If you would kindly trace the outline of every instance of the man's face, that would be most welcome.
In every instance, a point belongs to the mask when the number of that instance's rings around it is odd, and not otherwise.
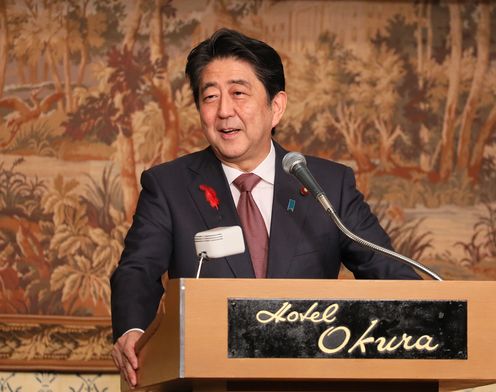
[[[284,92],[279,92],[269,104],[267,94],[263,84],[256,76],[252,66],[246,62],[234,58],[214,59],[204,69],[201,75],[199,101],[199,111],[203,132],[218,158],[226,164],[244,171],[251,171],[269,154],[272,128],[277,125],[284,112],[286,104],[286,96]]]

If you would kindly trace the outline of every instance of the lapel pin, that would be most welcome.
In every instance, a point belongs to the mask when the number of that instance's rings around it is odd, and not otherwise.
[[[215,189],[211,187],[204,184],[199,185],[199,189],[203,191],[204,193],[205,198],[212,208],[219,209],[219,206],[220,202],[217,196]]]
[[[300,189],[300,194],[303,196],[307,196],[309,193],[308,189],[306,187],[302,186]]]
[[[289,199],[287,209],[287,211],[289,211],[293,212],[295,207],[295,200],[293,199]]]

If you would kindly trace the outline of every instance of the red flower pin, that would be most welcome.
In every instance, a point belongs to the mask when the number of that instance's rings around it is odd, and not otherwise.
[[[214,189],[206,185],[203,184],[199,186],[199,189],[203,191],[205,195],[205,198],[212,208],[216,208],[218,211],[219,205],[219,200]]]

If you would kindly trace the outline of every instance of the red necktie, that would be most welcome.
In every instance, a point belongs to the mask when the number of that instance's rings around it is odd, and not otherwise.
[[[251,258],[256,278],[266,278],[268,248],[268,236],[266,227],[262,216],[251,194],[252,189],[257,185],[261,178],[252,173],[247,173],[239,176],[233,182],[240,192],[240,196],[237,209],[241,222]]]

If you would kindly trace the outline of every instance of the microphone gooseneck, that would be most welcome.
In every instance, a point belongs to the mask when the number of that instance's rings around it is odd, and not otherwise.
[[[436,280],[443,281],[441,277],[422,264],[412,259],[386,248],[380,246],[362,238],[352,232],[342,223],[324,192],[310,172],[307,167],[305,158],[302,154],[295,152],[289,152],[284,157],[282,162],[283,168],[285,172],[294,176],[308,189],[321,205],[331,218],[342,233],[355,242],[364,247],[371,249],[376,252],[386,255],[406,264],[410,265],[422,271]]]

